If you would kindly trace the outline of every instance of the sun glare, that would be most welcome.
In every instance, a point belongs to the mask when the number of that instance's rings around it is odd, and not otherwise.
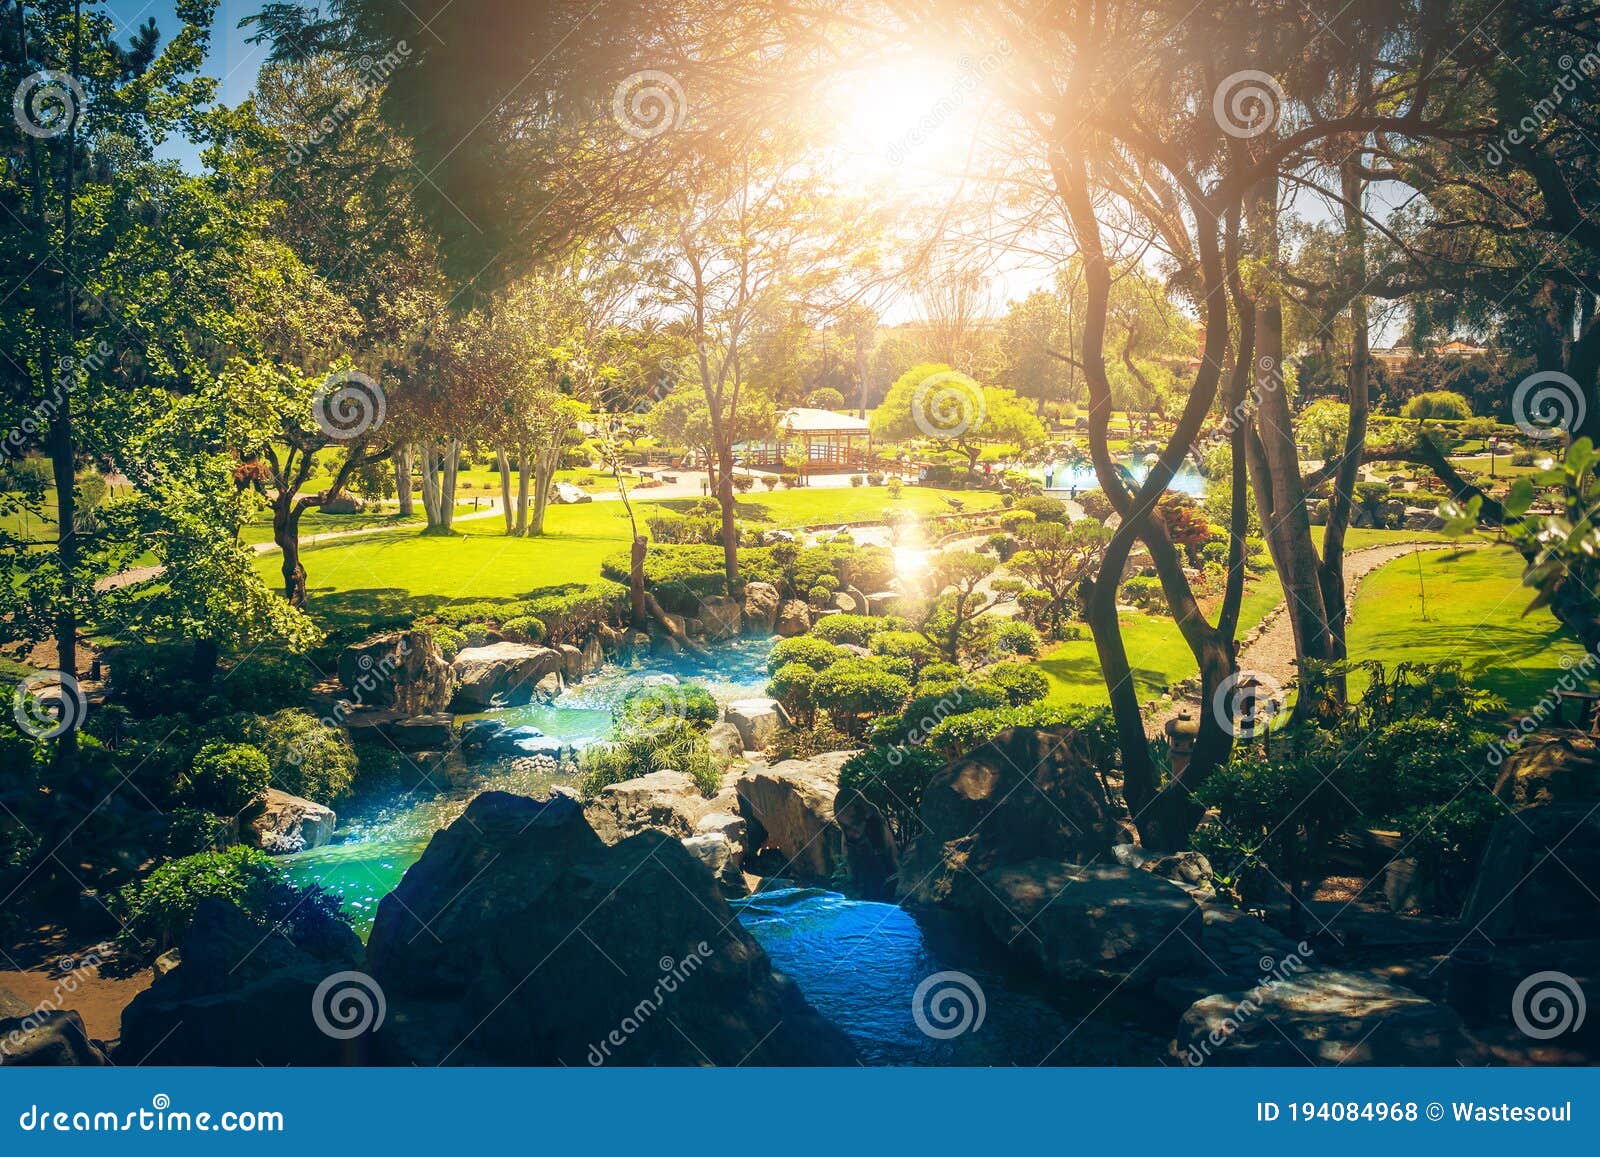
[[[958,170],[981,104],[981,69],[969,62],[923,57],[865,69],[842,78],[831,103],[836,111],[837,172],[847,183],[861,188],[891,185],[913,192],[949,181]]]

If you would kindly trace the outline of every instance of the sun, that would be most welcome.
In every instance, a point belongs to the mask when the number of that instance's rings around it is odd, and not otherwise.
[[[960,166],[983,103],[981,71],[969,62],[921,56],[911,59],[870,66],[841,76],[828,102],[837,126],[833,134],[837,173],[842,181],[860,189],[893,185],[910,192],[946,183]]]

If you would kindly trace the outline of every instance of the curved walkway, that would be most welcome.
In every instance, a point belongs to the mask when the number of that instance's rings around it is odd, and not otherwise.
[[[1272,608],[1253,631],[1246,636],[1238,658],[1238,670],[1255,672],[1287,689],[1296,676],[1294,662],[1296,655],[1292,621],[1286,613],[1288,603],[1284,600]],[[1472,549],[1471,544],[1430,540],[1372,546],[1348,552],[1344,559],[1347,625],[1355,619],[1355,601],[1362,579],[1383,566],[1419,550]],[[1199,707],[1198,694],[1191,693],[1168,704],[1156,700],[1157,713],[1148,717],[1151,735],[1162,735],[1166,724],[1182,711]]]

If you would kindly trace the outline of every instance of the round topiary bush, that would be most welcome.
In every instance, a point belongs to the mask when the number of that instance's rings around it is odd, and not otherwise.
[[[809,634],[780,640],[771,648],[767,663],[769,672],[775,672],[788,664],[798,662],[819,671],[845,657],[849,654],[837,645]]]
[[[767,688],[767,694],[778,701],[793,720],[807,726],[814,718],[816,707],[812,692],[818,670],[804,663],[796,661],[784,664],[773,673]]]
[[[331,805],[349,796],[357,771],[356,751],[342,728],[329,726],[305,711],[289,709],[253,721],[245,727],[245,738],[268,758],[271,784],[281,790],[323,804]]]
[[[270,764],[266,755],[257,747],[247,744],[212,742],[201,748],[187,770],[181,774],[176,785],[176,794],[181,802],[190,806],[204,808],[225,816],[236,814],[252,799],[266,790],[271,781]]]
[[[812,694],[817,706],[827,711],[831,719],[846,733],[857,738],[862,736],[868,723],[878,716],[898,711],[910,697],[910,683],[905,677],[889,672],[870,660],[846,657],[821,671],[813,684]]]

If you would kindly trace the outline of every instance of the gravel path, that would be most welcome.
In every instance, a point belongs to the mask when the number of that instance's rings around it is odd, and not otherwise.
[[[1287,689],[1295,677],[1296,652],[1291,619],[1286,613],[1287,602],[1281,602],[1270,610],[1256,629],[1245,637],[1238,664],[1241,671],[1253,671]],[[1354,621],[1355,600],[1361,580],[1384,565],[1420,550],[1462,549],[1462,543],[1428,541],[1375,546],[1347,552],[1344,561],[1348,624]],[[1151,735],[1163,735],[1166,723],[1184,710],[1192,710],[1200,704],[1197,694],[1167,703],[1157,702],[1155,713],[1147,715]]]

